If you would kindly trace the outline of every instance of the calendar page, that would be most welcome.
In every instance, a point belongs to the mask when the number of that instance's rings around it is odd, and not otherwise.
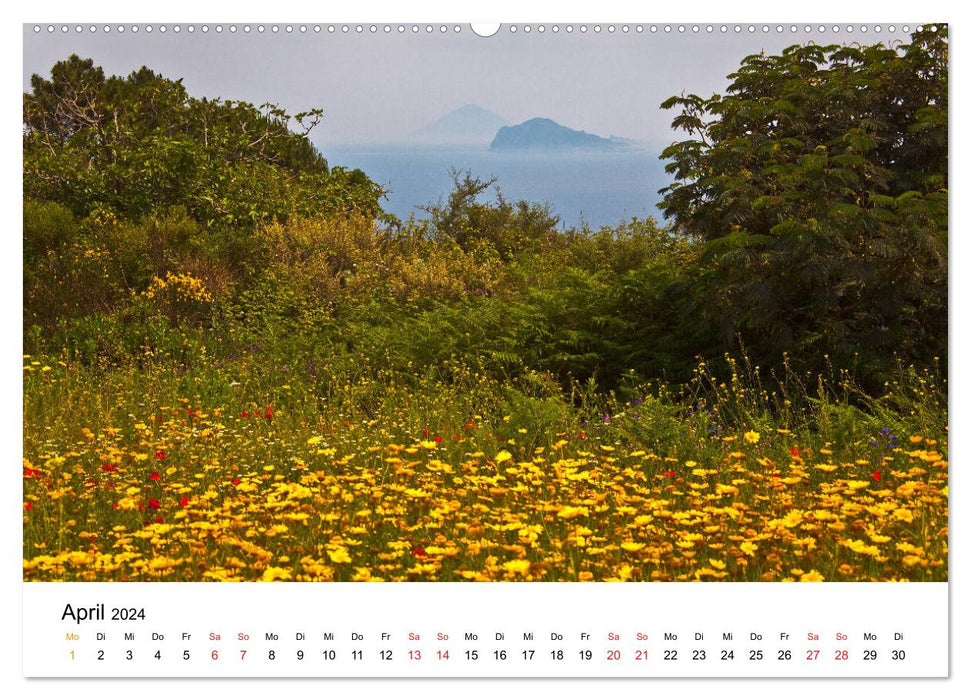
[[[931,12],[915,22],[442,22],[27,21],[22,25],[23,347],[22,525],[23,675],[28,679],[185,678],[241,679],[942,678],[949,677],[948,25]]]

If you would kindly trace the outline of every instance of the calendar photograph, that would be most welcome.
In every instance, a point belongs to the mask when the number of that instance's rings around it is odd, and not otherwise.
[[[23,582],[944,582],[948,580],[948,38],[947,25],[846,25],[454,24],[229,24],[23,25]]]

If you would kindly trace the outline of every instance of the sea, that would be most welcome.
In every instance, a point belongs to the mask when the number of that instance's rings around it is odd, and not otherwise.
[[[330,165],[360,169],[389,192],[382,205],[386,211],[406,220],[412,214],[419,218],[424,216],[421,207],[444,201],[452,188],[450,170],[467,171],[483,179],[494,178],[506,201],[524,200],[548,204],[564,228],[589,226],[593,230],[618,224],[631,219],[652,217],[664,221],[657,207],[661,197],[657,191],[671,182],[656,151],[648,149],[617,152],[546,153],[540,152],[511,153],[491,151],[486,147],[393,145],[331,146],[322,149]],[[480,201],[495,200],[494,189],[480,196]]]

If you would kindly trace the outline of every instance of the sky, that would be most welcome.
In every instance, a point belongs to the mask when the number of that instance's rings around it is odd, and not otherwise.
[[[323,25],[320,31],[271,31],[243,33],[241,24],[233,34],[225,24],[220,33],[197,24],[194,32],[152,29],[119,33],[115,24],[110,33],[76,29],[33,32],[34,25],[24,25],[24,90],[33,72],[48,76],[52,65],[73,53],[92,59],[109,74],[126,74],[144,65],[170,78],[182,78],[190,94],[260,103],[271,101],[292,112],[320,107],[325,117],[312,135],[316,144],[397,143],[414,130],[467,103],[481,105],[515,124],[533,117],[547,117],[569,127],[605,136],[615,135],[655,144],[670,142],[672,112],[659,109],[659,104],[671,95],[689,92],[704,95],[725,90],[728,75],[746,55],[764,51],[770,54],[796,42],[832,43],[898,41],[907,37],[902,28],[848,32],[833,33],[832,27],[776,31],[776,25],[735,30],[706,32],[706,27],[651,31],[647,24],[639,34],[633,24],[625,35],[619,23],[612,34],[605,23],[598,34],[591,23],[583,34],[577,24],[569,34],[564,23],[556,34],[548,24],[542,34],[535,23],[528,34],[520,24],[514,34],[506,24],[493,37],[476,36],[467,25],[441,33],[437,24],[429,34],[423,24],[415,34],[409,24],[403,33],[376,24],[376,34],[349,24],[348,33]]]

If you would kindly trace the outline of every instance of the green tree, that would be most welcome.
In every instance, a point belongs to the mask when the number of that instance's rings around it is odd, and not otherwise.
[[[939,25],[913,33],[910,43],[897,46],[795,45],[776,55],[757,54],[743,59],[725,95],[671,97],[661,107],[681,107],[672,125],[690,135],[662,152],[676,181],[664,190],[663,210],[678,231],[703,243],[707,254],[696,285],[705,298],[704,317],[726,342],[740,335],[758,356],[778,359],[781,350],[796,351],[811,362],[827,353],[847,357],[858,351],[875,362],[896,353],[906,360],[929,360],[935,354],[945,358],[947,339],[947,29]]]
[[[346,208],[377,216],[382,190],[358,171],[330,173],[325,160],[307,138],[323,114],[317,109],[292,115],[270,102],[258,108],[246,102],[190,97],[180,80],[169,80],[144,67],[125,77],[107,76],[90,60],[73,56],[54,65],[49,79],[33,74],[30,91],[23,96],[24,154],[24,196],[63,204],[81,218],[100,208],[134,219],[183,205],[197,221],[245,225],[285,218],[297,211],[302,214],[329,214]]]
[[[452,240],[465,251],[484,244],[490,246],[505,259],[518,252],[531,249],[548,240],[555,231],[559,220],[551,211],[549,206],[525,201],[511,202],[504,197],[499,188],[495,188],[496,198],[494,203],[479,201],[480,196],[496,183],[496,178],[484,179],[454,169],[449,172],[453,182],[453,188],[445,201],[426,206],[424,210],[429,216],[427,224],[433,237],[443,240]]]

